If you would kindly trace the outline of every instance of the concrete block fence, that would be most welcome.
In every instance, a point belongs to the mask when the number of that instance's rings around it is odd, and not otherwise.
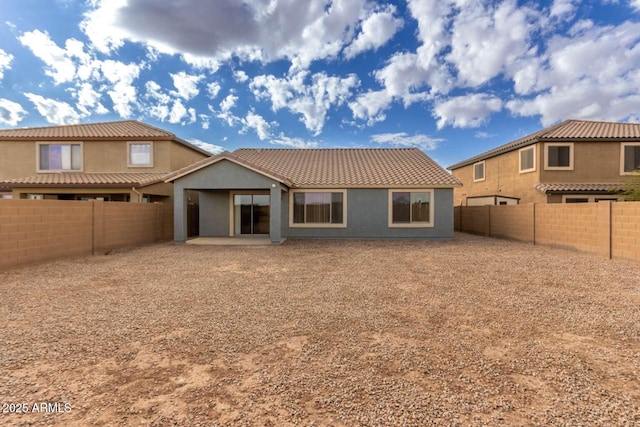
[[[569,248],[596,254],[609,258],[625,258],[640,260],[640,202],[616,202],[602,201],[597,203],[563,204],[529,204],[506,206],[458,206],[454,208],[454,223],[456,231],[460,231],[492,237],[511,239],[542,245]]]
[[[149,204],[125,203],[94,201],[17,200],[16,200],[0,200],[0,271],[28,264],[67,257],[98,253],[120,248],[173,240],[173,214],[172,205],[159,203]]]

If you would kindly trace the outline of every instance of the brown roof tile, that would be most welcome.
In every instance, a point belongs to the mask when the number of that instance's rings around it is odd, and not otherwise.
[[[158,139],[172,139],[176,138],[174,134],[134,120],[84,124],[57,126],[24,128],[6,129],[0,131],[0,139],[26,140],[41,139],[49,139],[47,140],[78,138],[81,139],[102,139],[106,138],[121,139],[151,138]]]
[[[12,187],[30,186],[63,187],[139,187],[164,181],[168,173],[93,173],[71,172],[65,172],[61,173],[48,173],[27,177],[14,179],[4,180],[0,184]]]
[[[222,158],[226,158],[280,179],[289,181],[288,185],[296,187],[340,187],[413,187],[428,186],[451,187],[460,185],[459,181],[418,149],[240,149],[230,153],[223,153],[211,159],[207,159],[171,174],[166,180],[172,180],[204,167]]]
[[[568,120],[546,128],[470,158],[455,164],[448,167],[448,169],[453,170],[508,152],[539,142],[550,141],[607,141],[618,142],[621,140],[640,140],[640,123],[627,123],[594,121],[574,120]]]
[[[614,183],[562,183],[544,184],[540,183],[535,186],[536,189],[544,193],[565,192],[592,192],[596,191],[603,192],[611,192],[619,190],[622,184]]]
[[[5,129],[0,130],[0,140],[36,141],[43,140],[51,141],[84,140],[168,140],[177,142],[210,157],[210,153],[186,141],[179,138],[172,133],[135,120],[121,121],[58,126]]]

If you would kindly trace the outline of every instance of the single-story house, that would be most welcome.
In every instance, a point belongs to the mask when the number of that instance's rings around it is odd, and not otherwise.
[[[164,181],[174,183],[174,238],[181,243],[188,239],[189,219],[197,217],[187,214],[188,199],[198,200],[198,222],[199,236],[220,237],[265,236],[275,244],[286,238],[352,238],[449,240],[453,237],[453,189],[461,183],[419,149],[239,149],[232,153],[226,152],[197,162],[172,173]]]

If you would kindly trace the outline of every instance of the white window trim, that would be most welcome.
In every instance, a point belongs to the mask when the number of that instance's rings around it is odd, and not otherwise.
[[[82,141],[37,141],[36,144],[36,169],[37,173],[48,173],[71,172],[84,172],[84,149]],[[51,169],[40,169],[40,145],[80,145],[80,169],[65,170]]]
[[[485,181],[486,177],[486,165],[485,161],[481,161],[473,164],[472,172],[473,180],[474,182],[478,182]],[[476,179],[475,173],[476,169],[476,165],[478,165],[481,164],[483,165],[483,174],[482,178]]]
[[[130,168],[150,168],[154,166],[154,146],[153,141],[127,141],[127,166]],[[133,164],[131,161],[131,145],[143,145],[148,143],[150,146],[150,164]]]
[[[434,211],[435,199],[435,193],[434,189],[419,189],[413,188],[409,189],[388,189],[388,228],[433,228],[435,225]],[[392,194],[395,192],[424,193],[430,193],[429,214],[430,222],[401,223],[393,223],[393,198]]]
[[[536,170],[536,146],[534,145],[532,146],[526,147],[519,150],[518,154],[519,160],[519,173],[522,174],[526,173],[535,172]],[[532,168],[524,169],[522,167],[522,151],[532,150],[533,152],[533,164]]]
[[[568,142],[566,143],[545,143],[545,148],[544,152],[545,156],[544,163],[544,170],[574,170],[574,142]],[[559,167],[549,166],[548,163],[549,158],[548,151],[549,147],[566,147],[567,145],[569,148],[569,166],[565,167]]]
[[[640,146],[640,142],[622,142],[620,148],[620,175],[634,175],[638,173],[636,172],[625,172],[624,168],[625,158],[625,147],[628,146]]]
[[[347,228],[347,189],[297,189],[289,191],[289,228]],[[343,211],[342,216],[343,222],[339,224],[329,223],[294,223],[294,205],[293,201],[296,193],[343,193]]]

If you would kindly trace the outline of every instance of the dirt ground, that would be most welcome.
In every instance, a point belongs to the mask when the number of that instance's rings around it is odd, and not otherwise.
[[[71,259],[0,273],[0,425],[231,425],[246,426],[611,425],[639,425],[640,417],[640,263],[602,259],[589,255],[461,234],[452,242],[289,241],[278,247],[218,247],[157,245],[103,255]]]

